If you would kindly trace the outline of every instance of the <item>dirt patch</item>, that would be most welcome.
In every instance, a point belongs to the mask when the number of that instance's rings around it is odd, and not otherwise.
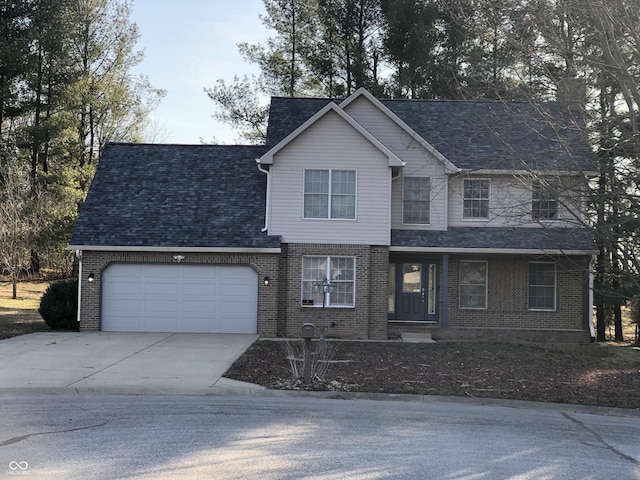
[[[329,342],[334,350],[331,363],[322,381],[316,381],[309,386],[293,381],[284,347],[285,341],[257,341],[230,369],[224,377],[257,384],[276,389],[304,389],[322,391],[366,392],[463,396],[552,402],[640,409],[640,349],[587,345],[558,348],[530,345],[474,343],[434,343],[426,344],[395,342]],[[620,356],[615,349],[627,349]]]

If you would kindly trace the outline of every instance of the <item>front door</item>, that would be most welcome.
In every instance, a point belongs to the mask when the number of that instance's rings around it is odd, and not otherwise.
[[[437,321],[436,306],[436,264],[426,261],[419,261],[415,262],[398,262],[396,269],[396,292],[395,319],[407,321]]]

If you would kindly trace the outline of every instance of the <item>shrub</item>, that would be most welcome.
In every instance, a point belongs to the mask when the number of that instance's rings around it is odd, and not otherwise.
[[[70,279],[52,283],[43,294],[38,311],[48,326],[54,329],[73,330],[77,329],[77,296],[78,284],[76,279]]]

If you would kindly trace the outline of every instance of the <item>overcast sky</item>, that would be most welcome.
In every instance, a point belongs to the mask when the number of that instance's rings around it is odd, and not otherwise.
[[[148,76],[152,85],[167,90],[167,95],[152,116],[158,132],[153,141],[167,143],[200,143],[200,139],[209,142],[214,138],[225,143],[232,143],[239,135],[213,118],[214,104],[204,92],[204,88],[214,86],[217,79],[221,78],[230,83],[234,76],[260,72],[256,66],[244,62],[235,45],[240,42],[261,43],[270,35],[258,18],[264,11],[262,0],[134,0],[132,19],[139,27],[141,36],[137,47],[145,51],[145,59],[135,70]]]

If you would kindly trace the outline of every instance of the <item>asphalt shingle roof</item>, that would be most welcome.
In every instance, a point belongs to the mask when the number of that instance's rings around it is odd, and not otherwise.
[[[459,248],[504,250],[513,249],[523,250],[570,251],[597,251],[596,244],[586,229],[580,228],[532,228],[510,227],[451,227],[445,231],[407,230],[391,230],[391,247],[399,247],[453,249]]]
[[[204,247],[239,248],[280,248],[280,238],[266,235],[260,231],[264,226],[266,183],[265,175],[257,170],[255,159],[265,152],[264,147],[247,146],[118,144],[108,144],[105,148],[69,245],[98,246]]]
[[[468,170],[482,169],[588,171],[596,171],[595,158],[574,117],[554,102],[537,105],[525,103],[512,103],[489,101],[401,100],[381,100],[381,102],[457,167]],[[271,148],[328,103],[332,99],[273,97],[271,103],[266,144]],[[342,99],[333,99],[338,105]]]

